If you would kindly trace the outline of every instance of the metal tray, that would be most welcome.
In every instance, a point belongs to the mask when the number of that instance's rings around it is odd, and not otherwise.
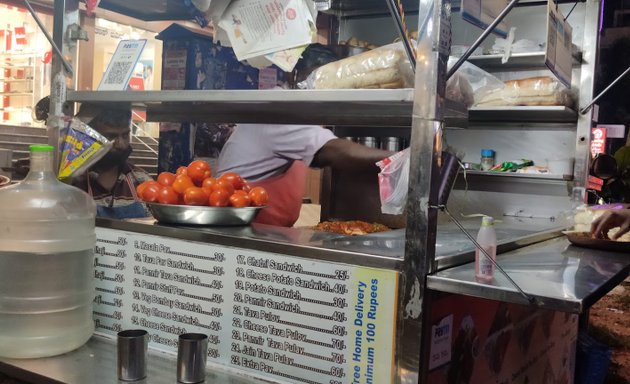
[[[568,231],[564,231],[564,233],[572,244],[583,247],[618,252],[630,253],[630,242],[616,241],[604,239],[599,239],[591,238],[589,233],[585,232]]]
[[[242,207],[244,208],[224,207],[191,206],[181,205],[172,205],[152,203],[146,203],[147,206],[156,220],[161,223],[185,225],[226,226],[248,225],[252,222],[260,210],[266,207]]]

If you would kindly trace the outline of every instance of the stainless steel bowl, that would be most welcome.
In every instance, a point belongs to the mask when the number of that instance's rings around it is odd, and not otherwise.
[[[191,206],[181,205],[172,205],[152,203],[145,203],[156,220],[163,223],[187,225],[226,226],[248,225],[252,222],[258,213],[263,207],[242,207],[244,208],[224,207]]]

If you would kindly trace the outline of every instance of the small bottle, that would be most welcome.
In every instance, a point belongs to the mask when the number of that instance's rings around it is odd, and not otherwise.
[[[495,163],[495,151],[490,149],[482,149],[481,152],[481,171],[485,171],[489,170],[494,167]]]
[[[494,260],[496,260],[496,253],[497,245],[496,234],[494,228],[494,218],[485,215],[482,220],[482,224],[477,236],[477,242],[487,253]],[[488,283],[493,282],[495,266],[479,249],[476,249],[475,258],[475,277],[478,282]]]

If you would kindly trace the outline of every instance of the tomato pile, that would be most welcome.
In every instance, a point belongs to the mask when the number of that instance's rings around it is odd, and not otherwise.
[[[168,172],[163,172],[159,174],[156,181],[152,180],[146,181],[137,186],[137,194],[143,201],[153,203],[201,206],[224,207],[229,206],[239,208],[253,206],[259,207],[268,204],[268,195],[265,189],[261,187],[250,187],[246,180],[236,173],[228,172],[217,178],[213,177],[209,164],[202,160],[195,160],[188,165],[179,167],[175,174]]]

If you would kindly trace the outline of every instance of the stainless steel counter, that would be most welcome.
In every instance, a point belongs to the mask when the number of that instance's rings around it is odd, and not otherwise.
[[[558,223],[544,219],[503,217],[496,227],[498,242],[499,263],[526,293],[537,298],[539,305],[549,309],[581,313],[626,277],[630,269],[630,259],[627,255],[573,247],[558,231]],[[99,219],[97,224],[103,227],[235,247],[377,268],[399,270],[402,264],[405,241],[404,230],[396,230],[364,236],[345,236],[313,230],[309,228],[285,228],[263,225],[255,225],[240,227],[181,227],[161,225],[151,220],[139,220],[125,222]],[[439,272],[427,278],[430,289],[504,301],[527,304],[527,300],[497,271],[495,284],[478,284],[474,279],[474,246],[454,224],[448,222],[438,226],[436,249],[436,261]],[[479,217],[463,220],[463,224],[474,236],[479,228]]]
[[[115,340],[110,339],[99,336],[93,336],[85,345],[74,351],[55,357],[35,359],[0,359],[0,371],[18,379],[36,384],[45,383],[85,384],[92,383],[117,383],[117,353]],[[150,349],[147,361],[147,379],[133,382],[140,384],[148,383],[155,384],[176,384],[176,356]],[[206,384],[253,384],[270,382],[239,374],[221,367],[215,367],[211,370],[208,366],[206,370]]]
[[[236,247],[248,248],[277,253],[386,269],[398,269],[402,264],[405,241],[405,230],[395,230],[363,236],[346,236],[314,230],[309,228],[287,228],[256,224],[249,226],[227,227],[191,227],[173,226],[158,224],[152,219],[128,221],[124,222],[102,219],[98,219],[97,225],[104,227],[148,234]],[[496,229],[500,252],[505,252],[554,237],[559,235],[557,223],[546,219],[514,218],[505,217]],[[446,223],[438,226],[436,250],[436,260],[439,269],[462,264],[474,259],[474,246],[462,232],[452,223]],[[480,224],[479,217],[462,220],[463,225],[475,236]]]
[[[628,276],[630,269],[630,256],[625,253],[619,253],[582,248],[571,245],[566,238],[561,237],[502,254],[497,257],[498,263],[526,293],[535,297],[541,302],[542,306],[558,310],[577,313],[583,312]],[[503,275],[496,271],[493,284],[484,284],[476,282],[474,276],[474,263],[468,263],[463,265],[444,270],[428,277],[427,287],[434,290],[480,297],[508,302],[528,304],[524,297],[519,294]]]

